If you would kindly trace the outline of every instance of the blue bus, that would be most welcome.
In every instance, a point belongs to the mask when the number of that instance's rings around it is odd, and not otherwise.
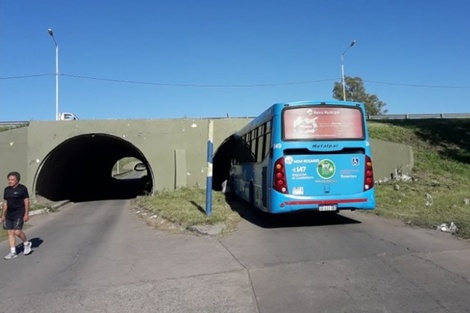
[[[305,210],[328,211],[352,210],[359,209],[370,210],[375,208],[375,192],[371,151],[365,116],[365,108],[363,103],[342,101],[299,101],[275,104],[270,107],[234,135],[235,147],[232,156],[229,182],[232,190],[237,196],[247,201],[254,207],[269,213],[287,213]]]

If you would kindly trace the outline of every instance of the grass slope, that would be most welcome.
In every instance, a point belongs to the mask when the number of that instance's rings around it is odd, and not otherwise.
[[[410,224],[426,227],[435,227],[441,224],[454,222],[458,228],[457,235],[464,238],[470,238],[470,180],[470,120],[448,119],[432,119],[427,120],[416,120],[369,122],[369,130],[371,138],[406,144],[412,146],[415,160],[415,166],[413,170],[413,182],[391,182],[376,186],[377,208],[374,212],[382,216],[399,218]]]

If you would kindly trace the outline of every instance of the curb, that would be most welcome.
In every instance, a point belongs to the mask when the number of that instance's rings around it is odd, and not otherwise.
[[[225,225],[218,223],[220,224],[208,225],[196,225],[187,227],[187,230],[203,235],[216,236],[220,234],[223,230],[225,227]]]
[[[57,202],[52,205],[51,205],[50,209],[48,208],[39,209],[35,210],[29,212],[29,216],[33,216],[43,214],[49,213],[51,210],[54,211],[64,206],[69,203],[70,203],[70,200],[65,200],[63,201]]]

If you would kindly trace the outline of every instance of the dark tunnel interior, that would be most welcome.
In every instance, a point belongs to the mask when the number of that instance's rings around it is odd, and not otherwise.
[[[256,161],[252,152],[251,148],[238,137],[238,140],[234,134],[225,140],[219,147],[216,152],[213,159],[213,190],[218,191],[223,190],[222,185],[224,181],[229,180],[231,167],[233,161],[238,161],[246,163],[251,163]]]
[[[69,200],[73,202],[79,202],[112,199],[130,199],[140,195],[148,194],[153,191],[153,177],[150,165],[140,150],[130,143],[118,137],[99,133],[75,136],[62,143],[50,152],[41,165],[35,183],[35,193],[37,198],[53,201]],[[113,166],[122,158],[135,158],[141,162],[140,166],[130,170],[123,176],[117,177],[112,174]]]
[[[231,166],[232,166],[232,160],[235,156],[237,142],[234,136],[230,136],[221,144],[214,155],[213,160],[213,190],[218,191],[222,191],[222,184],[224,181],[229,179]]]

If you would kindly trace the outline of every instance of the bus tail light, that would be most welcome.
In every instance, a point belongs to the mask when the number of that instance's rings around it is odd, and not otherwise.
[[[374,183],[373,170],[372,161],[370,157],[366,155],[365,158],[365,166],[364,185],[364,191],[370,190],[370,189],[374,187]]]
[[[273,181],[274,185],[274,189],[282,193],[287,194],[288,192],[285,172],[284,159],[285,158],[281,157],[275,162],[274,169],[274,175]]]

